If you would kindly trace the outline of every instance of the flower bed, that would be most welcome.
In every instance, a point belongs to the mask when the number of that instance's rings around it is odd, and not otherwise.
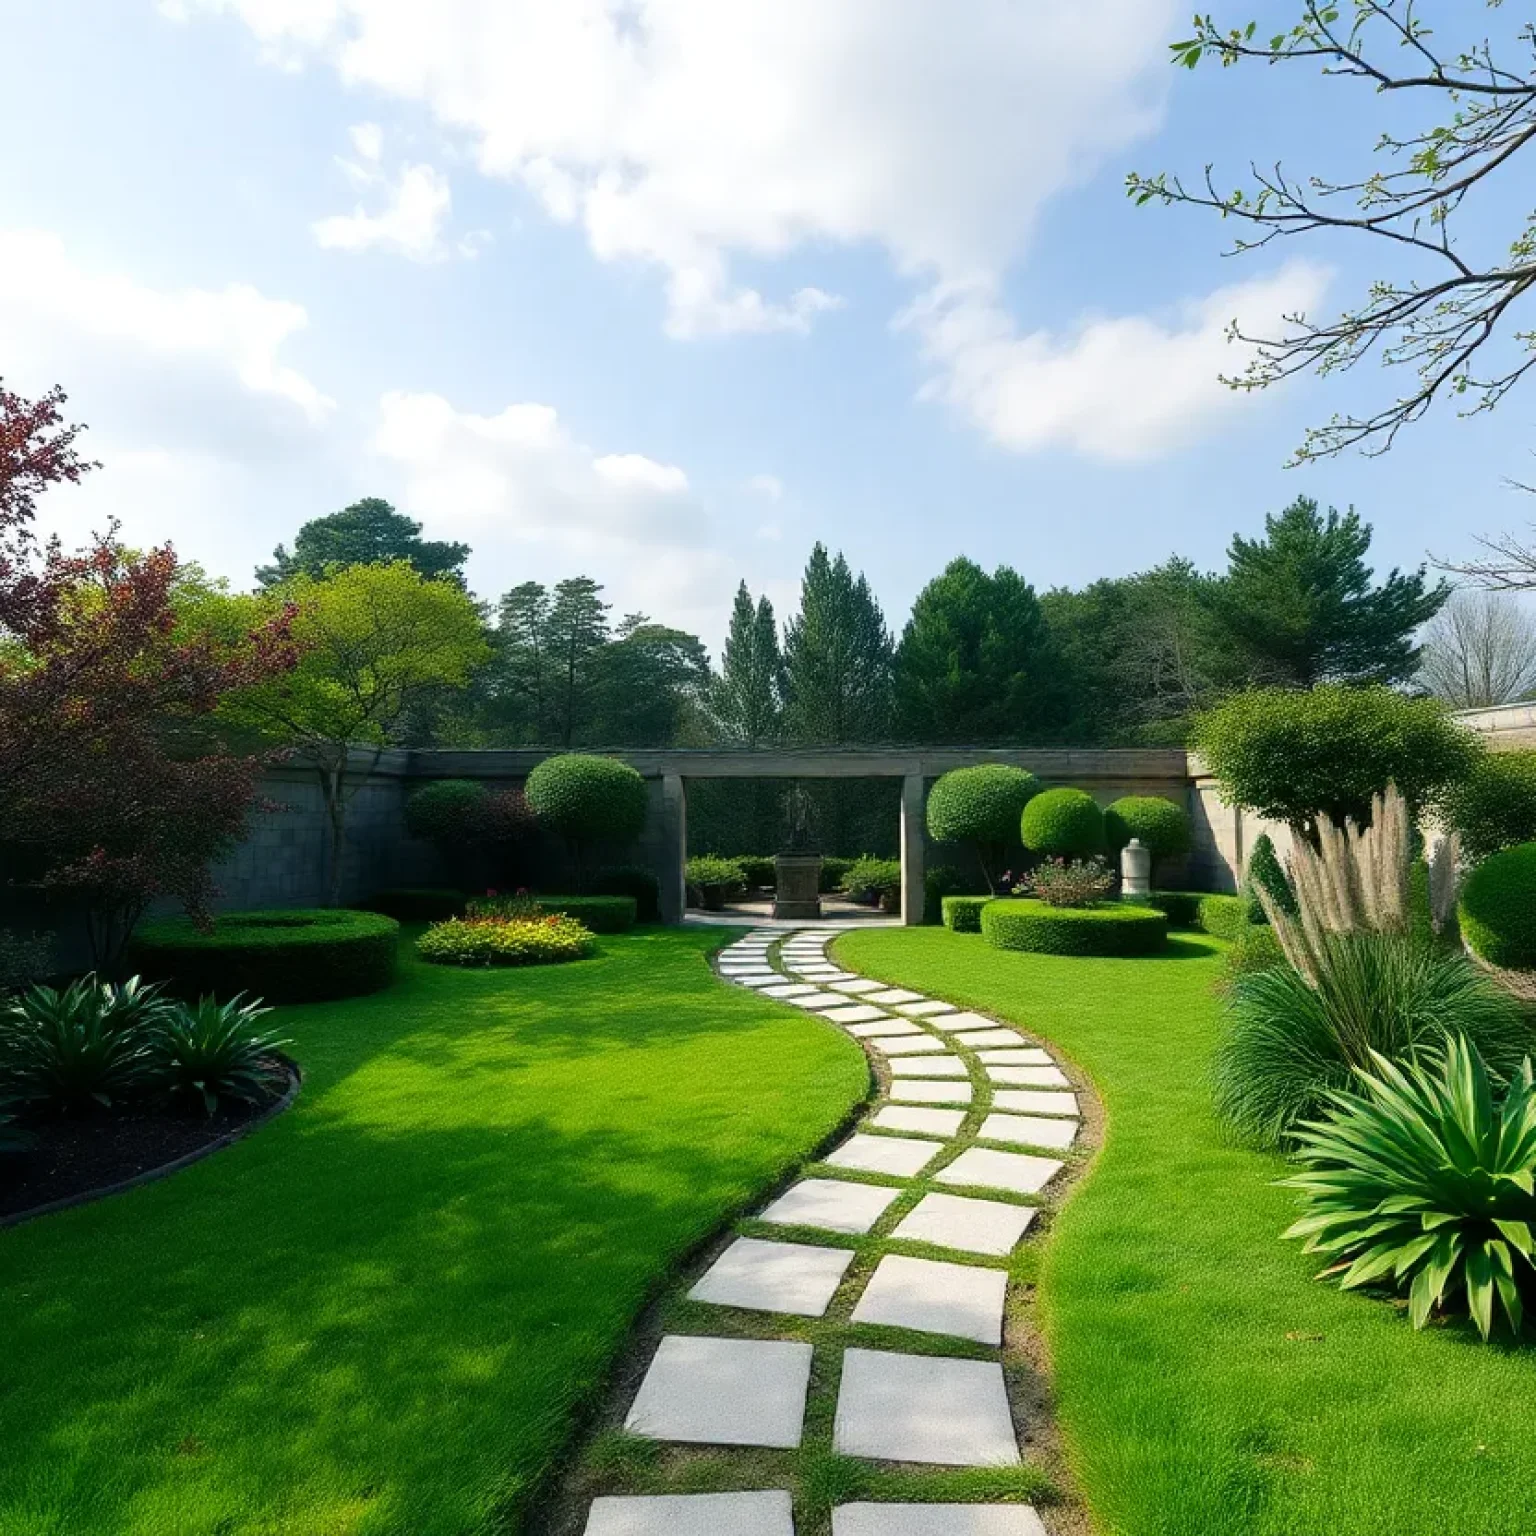
[[[430,963],[466,966],[517,966],[561,963],[582,958],[592,952],[593,933],[569,915],[551,912],[540,915],[502,917],[489,915],[452,919],[434,925],[416,941],[417,955]]]
[[[981,912],[981,932],[989,944],[996,948],[1060,955],[1119,957],[1140,956],[1159,952],[1166,945],[1168,920],[1164,913],[1145,907],[1123,904],[1078,908],[1058,908],[1030,899],[1001,899],[986,903]]]

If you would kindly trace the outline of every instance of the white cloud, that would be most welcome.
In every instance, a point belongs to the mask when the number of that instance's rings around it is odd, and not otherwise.
[[[1249,353],[1226,339],[1230,323],[1241,318],[1246,331],[1273,330],[1281,315],[1313,308],[1328,284],[1324,269],[1294,261],[1272,276],[1237,284],[1179,305],[1166,322],[1142,316],[1088,319],[1066,338],[1043,331],[1020,335],[988,289],[939,291],[927,297],[899,320],[920,334],[925,357],[937,370],[923,392],[956,408],[1002,446],[1017,453],[1059,447],[1110,460],[1149,460],[1186,444],[1245,398],[1219,381],[1242,372]]]
[[[746,483],[746,488],[751,492],[771,502],[777,502],[783,499],[785,489],[784,484],[778,476],[768,473],[761,473],[751,477]]]
[[[383,131],[379,124],[368,122],[352,125],[349,131],[349,137],[356,153],[366,161],[377,164],[382,159]]]

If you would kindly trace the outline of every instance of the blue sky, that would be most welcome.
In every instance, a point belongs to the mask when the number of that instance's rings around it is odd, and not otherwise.
[[[1531,513],[1505,479],[1531,476],[1530,392],[1473,422],[1442,409],[1385,456],[1284,469],[1306,423],[1387,397],[1395,381],[1378,370],[1236,398],[1213,380],[1236,361],[1218,339],[1225,319],[1357,300],[1377,255],[1340,242],[1223,259],[1224,229],[1193,210],[1133,209],[1122,194],[1125,171],[1271,160],[1340,174],[1366,165],[1383,107],[1370,91],[1297,70],[1174,71],[1165,44],[1188,30],[1185,0],[781,1],[549,0],[9,0],[0,89],[0,373],[24,392],[64,383],[106,469],[46,509],[68,537],[117,514],[136,543],[164,540],[236,582],[305,519],[374,493],[475,548],[471,582],[488,598],[520,580],[589,572],[616,602],[696,629],[716,648],[738,578],[787,603],[812,540],[826,540],[868,573],[897,628],[918,588],[955,554],[1013,565],[1040,589],[1143,568],[1175,551],[1217,566],[1228,539],[1303,492],[1372,520],[1382,565],[1469,551],[1473,534],[1519,527]],[[1490,200],[1466,226],[1471,249],[1490,248],[1521,210]],[[1289,17],[1295,6],[1251,2],[1232,19]]]

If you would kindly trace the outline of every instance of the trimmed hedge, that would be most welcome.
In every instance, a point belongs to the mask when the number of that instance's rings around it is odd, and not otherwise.
[[[637,920],[637,903],[633,896],[614,895],[550,896],[540,895],[535,898],[546,913],[564,915],[574,918],[594,934],[615,934],[629,931]]]
[[[1109,851],[1117,854],[1135,837],[1150,851],[1153,860],[1177,857],[1188,853],[1192,845],[1191,821],[1184,808],[1165,798],[1149,796],[1126,796],[1114,802],[1104,811],[1104,829]]]
[[[1211,894],[1203,897],[1199,902],[1197,924],[1208,935],[1235,942],[1249,926],[1248,898],[1236,895]]]
[[[983,908],[997,898],[990,896],[953,895],[943,897],[941,903],[941,913],[944,926],[955,933],[978,933],[982,931],[981,915]]]
[[[1460,926],[1464,939],[1476,955],[1491,965],[1506,969],[1536,969],[1536,841],[1498,852],[1476,867],[1465,883],[1459,906]]]
[[[1104,813],[1086,791],[1069,788],[1058,788],[1038,793],[1026,805],[1021,816],[1020,833],[1024,846],[1033,852],[1064,858],[1084,858],[1103,853],[1105,846]]]
[[[1066,956],[1135,957],[1158,953],[1167,943],[1168,919],[1163,913],[1142,905],[1114,904],[1085,908],[1053,908],[1032,899],[998,899],[987,903],[981,913],[981,931],[987,942],[995,948]]]
[[[150,981],[162,981],[176,994],[193,999],[212,993],[224,999],[243,991],[276,1004],[331,1000],[375,992],[390,985],[394,977],[400,925],[394,918],[379,913],[342,909],[294,909],[233,913],[219,915],[212,932],[201,933],[189,918],[173,918],[146,922],[136,931],[128,952],[128,968]]]
[[[927,830],[936,841],[1006,846],[1016,839],[1024,807],[1039,790],[1038,779],[1026,770],[1002,764],[989,764],[951,770],[938,778],[929,792],[926,808]]]
[[[525,789],[526,801],[541,823],[577,843],[592,841],[626,842],[638,836],[645,823],[648,797],[645,781],[635,769],[615,759],[575,753],[555,756],[542,761],[529,773]]]
[[[1141,903],[1162,912],[1168,918],[1170,926],[1181,928],[1200,928],[1199,914],[1200,904],[1205,898],[1205,893],[1181,891],[1153,891],[1146,897],[1141,899]]]
[[[643,924],[659,922],[660,918],[660,879],[654,872],[642,866],[611,866],[600,870],[591,883],[591,893],[595,895],[631,896],[636,902],[636,921]]]
[[[463,915],[467,898],[464,893],[455,889],[425,887],[421,888],[396,888],[377,891],[365,904],[366,910],[381,913],[401,921],[415,921],[436,922]]]
[[[748,886],[761,889],[773,889],[776,884],[776,869],[774,859],[770,856],[741,855],[732,857],[732,862],[738,865]]]

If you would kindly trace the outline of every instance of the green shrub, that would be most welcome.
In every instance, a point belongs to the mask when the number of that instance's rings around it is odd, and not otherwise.
[[[850,857],[830,856],[823,859],[818,884],[819,893],[826,894],[842,890],[846,875],[856,861]]]
[[[1482,860],[1504,849],[1536,840],[1536,752],[1487,753],[1464,780],[1449,787],[1441,805],[1447,824],[1460,834],[1464,853],[1472,861]]]
[[[567,916],[576,920],[593,934],[617,934],[632,930],[637,918],[637,904],[632,896],[552,896],[540,895],[537,899],[540,907],[548,914]]]
[[[1474,953],[1490,964],[1507,969],[1536,969],[1536,841],[1498,852],[1477,866],[1464,884],[1458,911],[1462,935]]]
[[[934,783],[927,797],[926,816],[928,832],[936,841],[968,844],[977,850],[988,885],[997,879],[1006,849],[1017,841],[1023,810],[1039,789],[1038,779],[1023,769],[1001,764],[987,764],[948,771]]]
[[[636,904],[636,921],[640,923],[654,923],[660,920],[660,880],[653,871],[642,866],[628,865],[608,867],[599,871],[591,885],[592,895],[632,896]]]
[[[981,912],[981,930],[987,942],[995,948],[1071,956],[1128,957],[1154,954],[1166,946],[1168,921],[1163,913],[1140,905],[1114,904],[1084,908],[1053,908],[1035,900],[1001,900],[988,902]]]
[[[365,905],[367,910],[384,914],[403,922],[438,921],[463,914],[467,897],[465,893],[451,888],[422,887],[384,889],[373,894]]]
[[[1199,905],[1207,898],[1204,892],[1166,891],[1157,890],[1142,899],[1142,904],[1163,912],[1172,928],[1199,928]]]
[[[1097,859],[1082,860],[1048,859],[1037,866],[1012,892],[1016,895],[1030,895],[1049,906],[1059,908],[1080,908],[1101,905],[1114,889],[1114,877],[1104,863]]]
[[[1109,852],[1117,854],[1135,837],[1150,851],[1154,860],[1184,856],[1192,847],[1192,830],[1189,816],[1182,806],[1163,798],[1147,796],[1126,796],[1114,802],[1104,811],[1104,828]]]
[[[925,898],[924,924],[935,925],[942,923],[942,904],[945,897],[965,893],[971,884],[960,870],[948,865],[936,865],[925,870],[924,881]]]
[[[865,855],[854,861],[844,875],[842,890],[854,896],[869,894],[883,901],[894,895],[899,897],[901,885],[901,866],[899,860],[880,859]]]
[[[380,990],[393,982],[399,936],[399,922],[383,914],[343,909],[290,909],[221,914],[211,932],[201,932],[189,918],[150,921],[139,926],[129,948],[130,966],[151,980],[163,980],[176,995],[191,998],[247,992],[278,1004],[346,998]]]
[[[732,861],[738,865],[741,870],[744,881],[751,888],[774,889],[777,879],[775,862],[772,857],[749,855],[733,857]]]
[[[526,801],[540,823],[567,839],[580,859],[592,843],[626,843],[639,836],[646,820],[648,795],[644,779],[633,768],[614,759],[583,754],[565,754],[545,759],[532,770],[525,785]]]
[[[1434,948],[1407,936],[1366,932],[1332,936],[1320,948],[1317,984],[1313,987],[1290,965],[1239,976],[1228,993],[1225,1031],[1213,1058],[1213,1082],[1217,1111],[1248,1140],[1265,1147],[1285,1146],[1301,1124],[1325,1110],[1329,1094],[1347,1090],[1356,1071],[1371,1068],[1377,1054],[1399,1063],[1442,1045],[1449,1034],[1466,1035],[1501,1075],[1513,1071],[1532,1046],[1531,1030],[1517,1004],[1463,956]]]
[[[712,888],[729,893],[740,890],[746,884],[741,865],[734,860],[712,855],[700,855],[689,859],[686,864],[685,877],[688,884],[701,890]]]
[[[981,916],[983,908],[996,898],[991,896],[953,895],[942,898],[941,913],[944,926],[955,933],[978,933],[982,931]]]
[[[569,915],[552,914],[538,919],[479,917],[449,920],[435,925],[417,939],[418,956],[431,963],[478,967],[550,964],[580,959],[592,952],[592,932]]]
[[[52,932],[23,933],[4,929],[0,934],[0,997],[24,986],[43,981],[53,973],[55,936]]]
[[[1530,1289],[1536,1246],[1536,1092],[1527,1060],[1499,1098],[1474,1046],[1453,1036],[1443,1050],[1400,1068],[1381,1056],[1360,1077],[1360,1092],[1334,1094],[1326,1121],[1297,1133],[1297,1153],[1306,1170],[1283,1182],[1303,1193],[1303,1215],[1284,1236],[1306,1239],[1306,1251],[1323,1255],[1326,1275],[1337,1275],[1343,1288],[1387,1285],[1407,1294],[1413,1327],[1423,1328],[1433,1312],[1459,1296],[1486,1342],[1498,1307],[1517,1334],[1523,1319],[1522,1292]]]
[[[283,1072],[272,1056],[291,1042],[255,1028],[257,1020],[271,1010],[237,996],[222,1004],[207,996],[194,1004],[180,1003],[164,1011],[153,1033],[150,1068],[155,1087],[172,1095],[198,1096],[210,1117],[224,1098],[258,1105],[266,1099]]]
[[[1211,936],[1234,942],[1249,924],[1248,901],[1244,896],[1209,894],[1200,899],[1197,911],[1197,926]]]
[[[487,794],[486,786],[475,780],[445,779],[432,782],[412,791],[405,803],[405,818],[407,830],[412,837],[431,842],[442,850],[454,850],[472,844],[479,835]]]
[[[1277,936],[1269,925],[1250,923],[1239,932],[1223,962],[1222,987],[1230,987],[1240,977],[1288,965]]]
[[[1034,796],[1025,807],[1021,817],[1020,832],[1023,845],[1032,852],[1063,858],[1084,858],[1103,853],[1105,846],[1104,815],[1092,797],[1080,789],[1058,788],[1044,791]]]
[[[1194,744],[1219,782],[1224,800],[1270,819],[1304,828],[1324,813],[1338,823],[1368,820],[1372,797],[1394,782],[1413,808],[1424,807],[1471,773],[1484,752],[1479,739],[1452,720],[1438,700],[1408,697],[1390,688],[1324,684],[1305,691],[1272,687],[1231,695],[1197,722]]]
[[[1257,892],[1261,889],[1268,893],[1284,912],[1294,915],[1298,910],[1296,896],[1268,833],[1261,833],[1255,842],[1249,857],[1245,886],[1249,904],[1249,920],[1254,923],[1266,923],[1270,920]]]

